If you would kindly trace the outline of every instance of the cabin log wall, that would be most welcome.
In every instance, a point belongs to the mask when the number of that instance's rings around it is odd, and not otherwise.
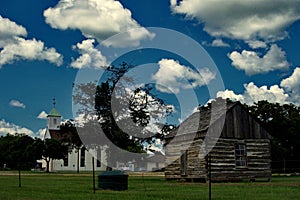
[[[166,148],[166,163],[167,165],[165,169],[165,178],[168,179],[189,179],[193,180],[200,179],[206,180],[206,160],[202,158],[205,157],[205,152],[201,153],[200,154],[201,145],[203,144],[203,140],[201,139],[196,139],[191,143],[188,141],[177,143],[178,144],[168,145]],[[187,154],[187,163],[186,174],[184,175],[181,174],[181,168],[180,157],[185,150]]]
[[[218,119],[210,126],[208,130],[195,133],[180,134],[173,138],[168,138],[169,142],[166,146],[166,158],[165,179],[180,179],[191,180],[202,179],[207,180],[207,161],[205,157],[205,151],[213,147],[213,148],[210,152],[211,159],[212,179],[214,181],[235,181],[263,179],[268,180],[271,178],[270,141],[270,137],[264,128],[260,125],[258,121],[254,119],[242,105],[237,104],[226,112],[225,124],[221,124],[222,120]],[[247,159],[247,166],[243,167],[236,167],[235,162],[235,143],[242,143],[246,145]],[[184,150],[187,150],[187,170],[185,175],[181,175],[181,169],[180,156]],[[204,144],[205,137],[209,137],[211,135],[216,136],[216,131],[220,131],[218,142],[213,142],[211,147],[207,144]],[[193,141],[191,145],[189,141]],[[207,141],[213,141],[211,139]]]
[[[271,162],[270,157],[270,141],[267,139],[246,139],[244,140],[220,138],[211,151],[210,150],[209,156],[211,156],[211,165],[212,181],[228,181],[251,180],[263,179],[268,180],[271,178],[271,171],[270,166]],[[207,180],[207,161],[205,158],[205,152],[200,153],[201,146],[203,143],[203,139],[196,139],[190,146],[187,151],[187,171],[186,175],[181,175],[181,168],[180,157],[186,146],[178,144],[171,147],[167,146],[166,153],[167,162],[171,163],[165,168],[165,179],[180,179],[193,180],[200,179]],[[235,143],[243,143],[246,145],[247,159],[247,167],[236,167],[235,162]]]
[[[211,159],[211,165],[212,181],[230,181],[253,180],[262,179],[269,180],[271,177],[271,171],[270,166],[271,162],[270,157],[270,143],[268,139],[246,139],[242,140],[234,139],[228,139],[220,138],[213,149],[210,153]],[[246,145],[247,161],[247,165],[244,167],[236,167],[235,162],[235,143],[242,143]]]

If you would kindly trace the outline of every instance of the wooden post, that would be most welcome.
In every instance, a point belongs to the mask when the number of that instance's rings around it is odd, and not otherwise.
[[[209,153],[208,155],[208,169],[209,183],[209,200],[211,200],[211,178],[212,180],[211,175],[211,157]]]
[[[209,187],[208,189],[209,195],[208,199],[211,200],[211,178],[212,180],[211,173],[211,157],[208,147],[209,149],[209,144],[210,146],[209,142],[206,141],[205,146],[206,154],[207,170],[208,181],[209,181],[208,187]]]
[[[21,187],[21,171],[20,166],[18,172],[19,170],[19,187]]]
[[[93,176],[93,190],[94,194],[96,190],[95,183],[95,170],[94,161],[94,157],[92,157],[92,162]]]
[[[286,172],[286,161],[284,157],[283,162],[283,169],[285,175]]]

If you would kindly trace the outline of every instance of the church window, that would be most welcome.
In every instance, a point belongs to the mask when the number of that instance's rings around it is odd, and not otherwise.
[[[84,146],[82,149],[81,147],[80,160],[80,167],[85,167],[85,150],[86,150]]]
[[[97,160],[96,167],[101,167],[101,150],[99,147],[97,150]]]
[[[63,164],[66,168],[68,165],[68,153],[64,156],[63,160]]]

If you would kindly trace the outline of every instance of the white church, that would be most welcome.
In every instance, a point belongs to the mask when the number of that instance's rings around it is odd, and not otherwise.
[[[92,171],[93,167],[92,162],[94,154],[94,169],[97,171],[101,171],[106,170],[106,156],[105,149],[101,148],[98,149],[86,150],[83,145],[78,152],[75,148],[69,150],[69,151],[65,158],[60,160],[51,160],[49,168],[49,171],[77,171],[79,165],[79,171]],[[62,117],[60,113],[56,110],[55,105],[55,101],[53,104],[53,108],[47,116],[47,125],[46,130],[45,137],[51,138],[59,140],[64,136],[60,129],[60,126],[62,122]],[[46,163],[43,163],[43,168],[46,167]]]

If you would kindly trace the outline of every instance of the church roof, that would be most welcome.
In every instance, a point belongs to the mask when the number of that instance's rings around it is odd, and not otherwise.
[[[60,113],[54,108],[53,108],[50,113],[49,113],[47,117],[51,117],[49,116],[56,117],[61,117]]]

